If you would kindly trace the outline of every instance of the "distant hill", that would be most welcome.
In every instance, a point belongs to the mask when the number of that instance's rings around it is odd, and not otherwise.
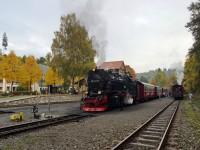
[[[177,68],[169,69],[163,69],[163,70],[168,77],[170,75],[175,71],[177,75],[178,83],[181,84],[183,77],[183,67],[179,68],[181,67]],[[153,79],[156,73],[157,69],[155,70],[151,70],[147,72],[141,73],[137,73],[136,76],[137,79],[140,80],[142,76],[143,77],[146,78],[148,81],[149,82]]]

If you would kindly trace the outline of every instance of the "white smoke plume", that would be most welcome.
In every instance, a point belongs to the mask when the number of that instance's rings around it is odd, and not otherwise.
[[[71,6],[75,8],[76,9],[69,10],[71,11],[67,13],[76,13],[77,16],[81,23],[85,26],[88,31],[90,36],[92,37],[93,45],[97,53],[96,58],[95,57],[96,61],[97,66],[98,66],[106,60],[106,53],[105,51],[107,43],[106,36],[107,36],[106,23],[101,13],[104,5],[104,2],[100,0],[88,0],[84,1],[80,0],[81,1],[76,0],[78,1],[74,1],[70,4],[71,1],[62,1],[61,5],[62,9],[68,9],[62,5],[70,7]]]
[[[170,65],[170,69],[175,69],[176,71],[177,80],[178,84],[181,84],[184,76],[184,68],[182,62],[180,61],[181,62],[177,62]]]

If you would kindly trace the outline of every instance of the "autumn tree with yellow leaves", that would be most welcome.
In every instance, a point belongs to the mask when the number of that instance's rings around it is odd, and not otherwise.
[[[155,74],[153,78],[150,80],[150,84],[157,85],[161,87],[167,87],[169,88],[173,85],[177,83],[177,78],[176,73],[175,71],[170,74],[167,75],[165,71],[159,68],[160,69],[157,69]]]
[[[196,54],[195,56],[194,54],[192,55],[187,57],[185,64],[184,72],[184,76],[183,83],[186,91],[191,92],[197,92],[195,91],[199,90],[199,86],[200,80],[199,72],[197,70],[199,69],[200,65],[197,60]]]
[[[63,83],[63,79],[59,76],[57,71],[55,71],[50,67],[49,67],[45,77],[45,84],[48,85],[62,85]]]
[[[12,50],[7,56],[2,57],[0,64],[1,64],[0,66],[0,70],[1,78],[5,78],[7,81],[11,83],[11,93],[13,89],[13,83],[18,81],[20,77],[20,72],[21,62],[20,60]]]
[[[167,83],[167,77],[165,73],[162,69],[159,68],[159,70],[158,68],[154,77],[150,82],[152,84],[159,85],[157,86],[165,87]]]
[[[200,93],[200,53],[200,1],[196,1],[198,2],[192,2],[190,6],[188,8],[191,14],[190,20],[186,25],[186,26],[192,34],[194,38],[194,42],[192,46],[189,50],[185,64],[184,69],[184,78],[183,83],[185,88],[187,92]]]
[[[52,67],[57,70],[62,77],[67,81],[69,78],[73,87],[74,86],[76,78],[85,76],[90,69],[94,68],[95,64],[94,59],[96,52],[92,44],[92,38],[90,38],[88,33],[85,27],[81,24],[79,20],[77,19],[75,14],[69,14],[69,15],[61,17],[61,21],[59,30],[55,32],[55,36],[51,47],[52,51],[51,67]]]
[[[22,74],[21,75],[21,83],[22,83],[29,86],[29,90],[31,91],[31,85],[34,83],[39,81],[40,79],[41,81],[42,73],[42,72],[39,65],[37,63],[35,58],[33,57],[35,56],[28,56],[26,59],[24,64],[22,65],[21,70]]]
[[[134,81],[136,78],[136,72],[135,71],[131,66],[127,65],[125,66],[126,70],[126,71],[132,78]]]

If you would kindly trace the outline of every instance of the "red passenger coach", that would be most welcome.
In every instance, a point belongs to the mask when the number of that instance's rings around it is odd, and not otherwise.
[[[145,100],[153,99],[158,98],[157,90],[157,86],[151,84],[145,83],[143,81],[145,91],[144,92],[145,96]]]
[[[145,94],[144,89],[144,84],[142,82],[138,81],[136,81],[137,87],[137,94],[136,99],[138,102],[146,100],[145,99],[145,95],[144,92]]]
[[[144,101],[157,98],[159,97],[158,94],[158,87],[154,85],[138,81],[137,82],[137,101]]]

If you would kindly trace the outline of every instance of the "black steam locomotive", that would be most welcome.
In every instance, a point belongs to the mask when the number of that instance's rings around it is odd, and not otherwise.
[[[184,97],[184,89],[182,85],[174,84],[176,85],[173,85],[171,90],[172,92],[172,97],[176,100],[182,100]]]
[[[118,73],[114,73],[110,71],[106,71],[101,69],[96,69],[88,72],[87,85],[88,83],[88,92],[86,96],[83,100],[83,104],[81,105],[81,109],[85,111],[104,111],[108,109],[109,108],[118,107],[121,105],[121,101],[123,100],[123,104],[131,104],[133,103],[136,96],[136,82],[131,79],[128,75],[121,75]]]

